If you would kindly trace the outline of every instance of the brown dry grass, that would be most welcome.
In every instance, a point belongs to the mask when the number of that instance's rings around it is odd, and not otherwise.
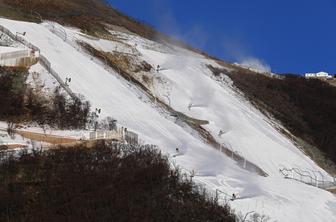
[[[152,85],[153,83],[153,82],[152,78],[150,78],[146,75],[142,75],[142,80],[148,87],[148,85]]]
[[[4,4],[4,0],[0,0],[0,17],[4,17],[15,20],[19,20],[33,22],[39,22],[39,21],[38,17],[34,16],[35,15],[28,14],[20,10],[19,10],[14,6],[9,5],[5,3]]]

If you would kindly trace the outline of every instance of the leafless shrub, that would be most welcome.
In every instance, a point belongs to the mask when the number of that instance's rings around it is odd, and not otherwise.
[[[27,69],[8,68],[0,67],[0,93],[1,97],[0,102],[0,120],[7,120],[13,123],[24,122],[36,122],[43,126],[48,125],[64,129],[83,129],[89,121],[90,105],[88,102],[78,98],[73,99],[69,99],[57,89],[55,91],[51,99],[41,94],[35,92],[35,90],[27,86],[25,82],[28,73]]]
[[[14,123],[12,122],[8,122],[7,125],[7,133],[13,140],[15,137],[15,129],[16,127]]]

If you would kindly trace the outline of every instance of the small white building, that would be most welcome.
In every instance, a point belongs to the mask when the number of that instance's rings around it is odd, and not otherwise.
[[[316,73],[306,73],[305,76],[307,78],[316,78]]]
[[[319,78],[326,78],[330,75],[328,73],[324,72],[318,72],[320,73],[316,73],[316,77]]]
[[[307,78],[311,78],[326,79],[332,79],[333,77],[334,76],[330,75],[326,72],[320,72],[316,73],[307,73],[304,75],[306,79]]]
[[[28,66],[34,63],[36,56],[34,51],[33,53],[31,49],[20,48],[0,46],[0,66],[7,66],[11,67],[20,66]]]

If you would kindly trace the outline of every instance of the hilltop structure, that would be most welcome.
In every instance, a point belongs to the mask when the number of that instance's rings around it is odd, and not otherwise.
[[[317,73],[306,73],[305,76],[304,74],[305,78],[310,78],[325,79],[333,79],[333,75],[331,75],[326,72],[319,72]]]

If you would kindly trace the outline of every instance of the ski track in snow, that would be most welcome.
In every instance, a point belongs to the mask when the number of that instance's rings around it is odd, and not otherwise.
[[[40,48],[42,53],[52,63],[52,68],[58,72],[62,78],[71,77],[70,87],[73,92],[82,94],[91,102],[93,110],[97,107],[102,109],[101,117],[111,116],[117,119],[119,123],[138,133],[146,142],[158,145],[163,152],[171,156],[175,154],[175,148],[180,146],[184,153],[173,158],[176,164],[196,173],[195,181],[205,185],[209,190],[214,192],[218,189],[227,194],[237,193],[238,199],[229,203],[236,211],[244,213],[253,211],[270,216],[272,221],[335,221],[336,197],[332,194],[323,190],[294,181],[284,179],[279,172],[279,167],[283,165],[289,167],[298,166],[302,169],[318,170],[331,179],[329,175],[275,129],[270,120],[253,107],[233,90],[229,85],[219,83],[210,77],[211,73],[205,65],[219,66],[214,62],[194,53],[175,47],[165,47],[139,37],[119,33],[129,45],[134,46],[141,53],[140,57],[155,67],[159,65],[164,69],[154,75],[159,75],[166,81],[166,86],[157,84],[154,94],[166,101],[163,87],[169,87],[171,104],[174,109],[195,118],[209,120],[210,124],[204,127],[219,141],[229,145],[243,156],[260,167],[270,175],[265,178],[252,174],[238,167],[235,162],[218,151],[204,143],[201,139],[191,135],[187,130],[177,125],[151,104],[138,97],[144,96],[135,87],[131,87],[113,71],[105,69],[104,65],[96,61],[92,60],[90,56],[75,48],[47,29],[47,24],[35,24],[4,19],[0,19],[0,24],[14,32],[27,32],[25,39]],[[63,27],[69,38],[81,39],[104,51],[123,50],[128,53],[127,46],[106,40],[96,40],[86,38],[75,29]],[[201,106],[188,109],[190,101]],[[220,129],[226,131],[221,137],[217,136]]]

